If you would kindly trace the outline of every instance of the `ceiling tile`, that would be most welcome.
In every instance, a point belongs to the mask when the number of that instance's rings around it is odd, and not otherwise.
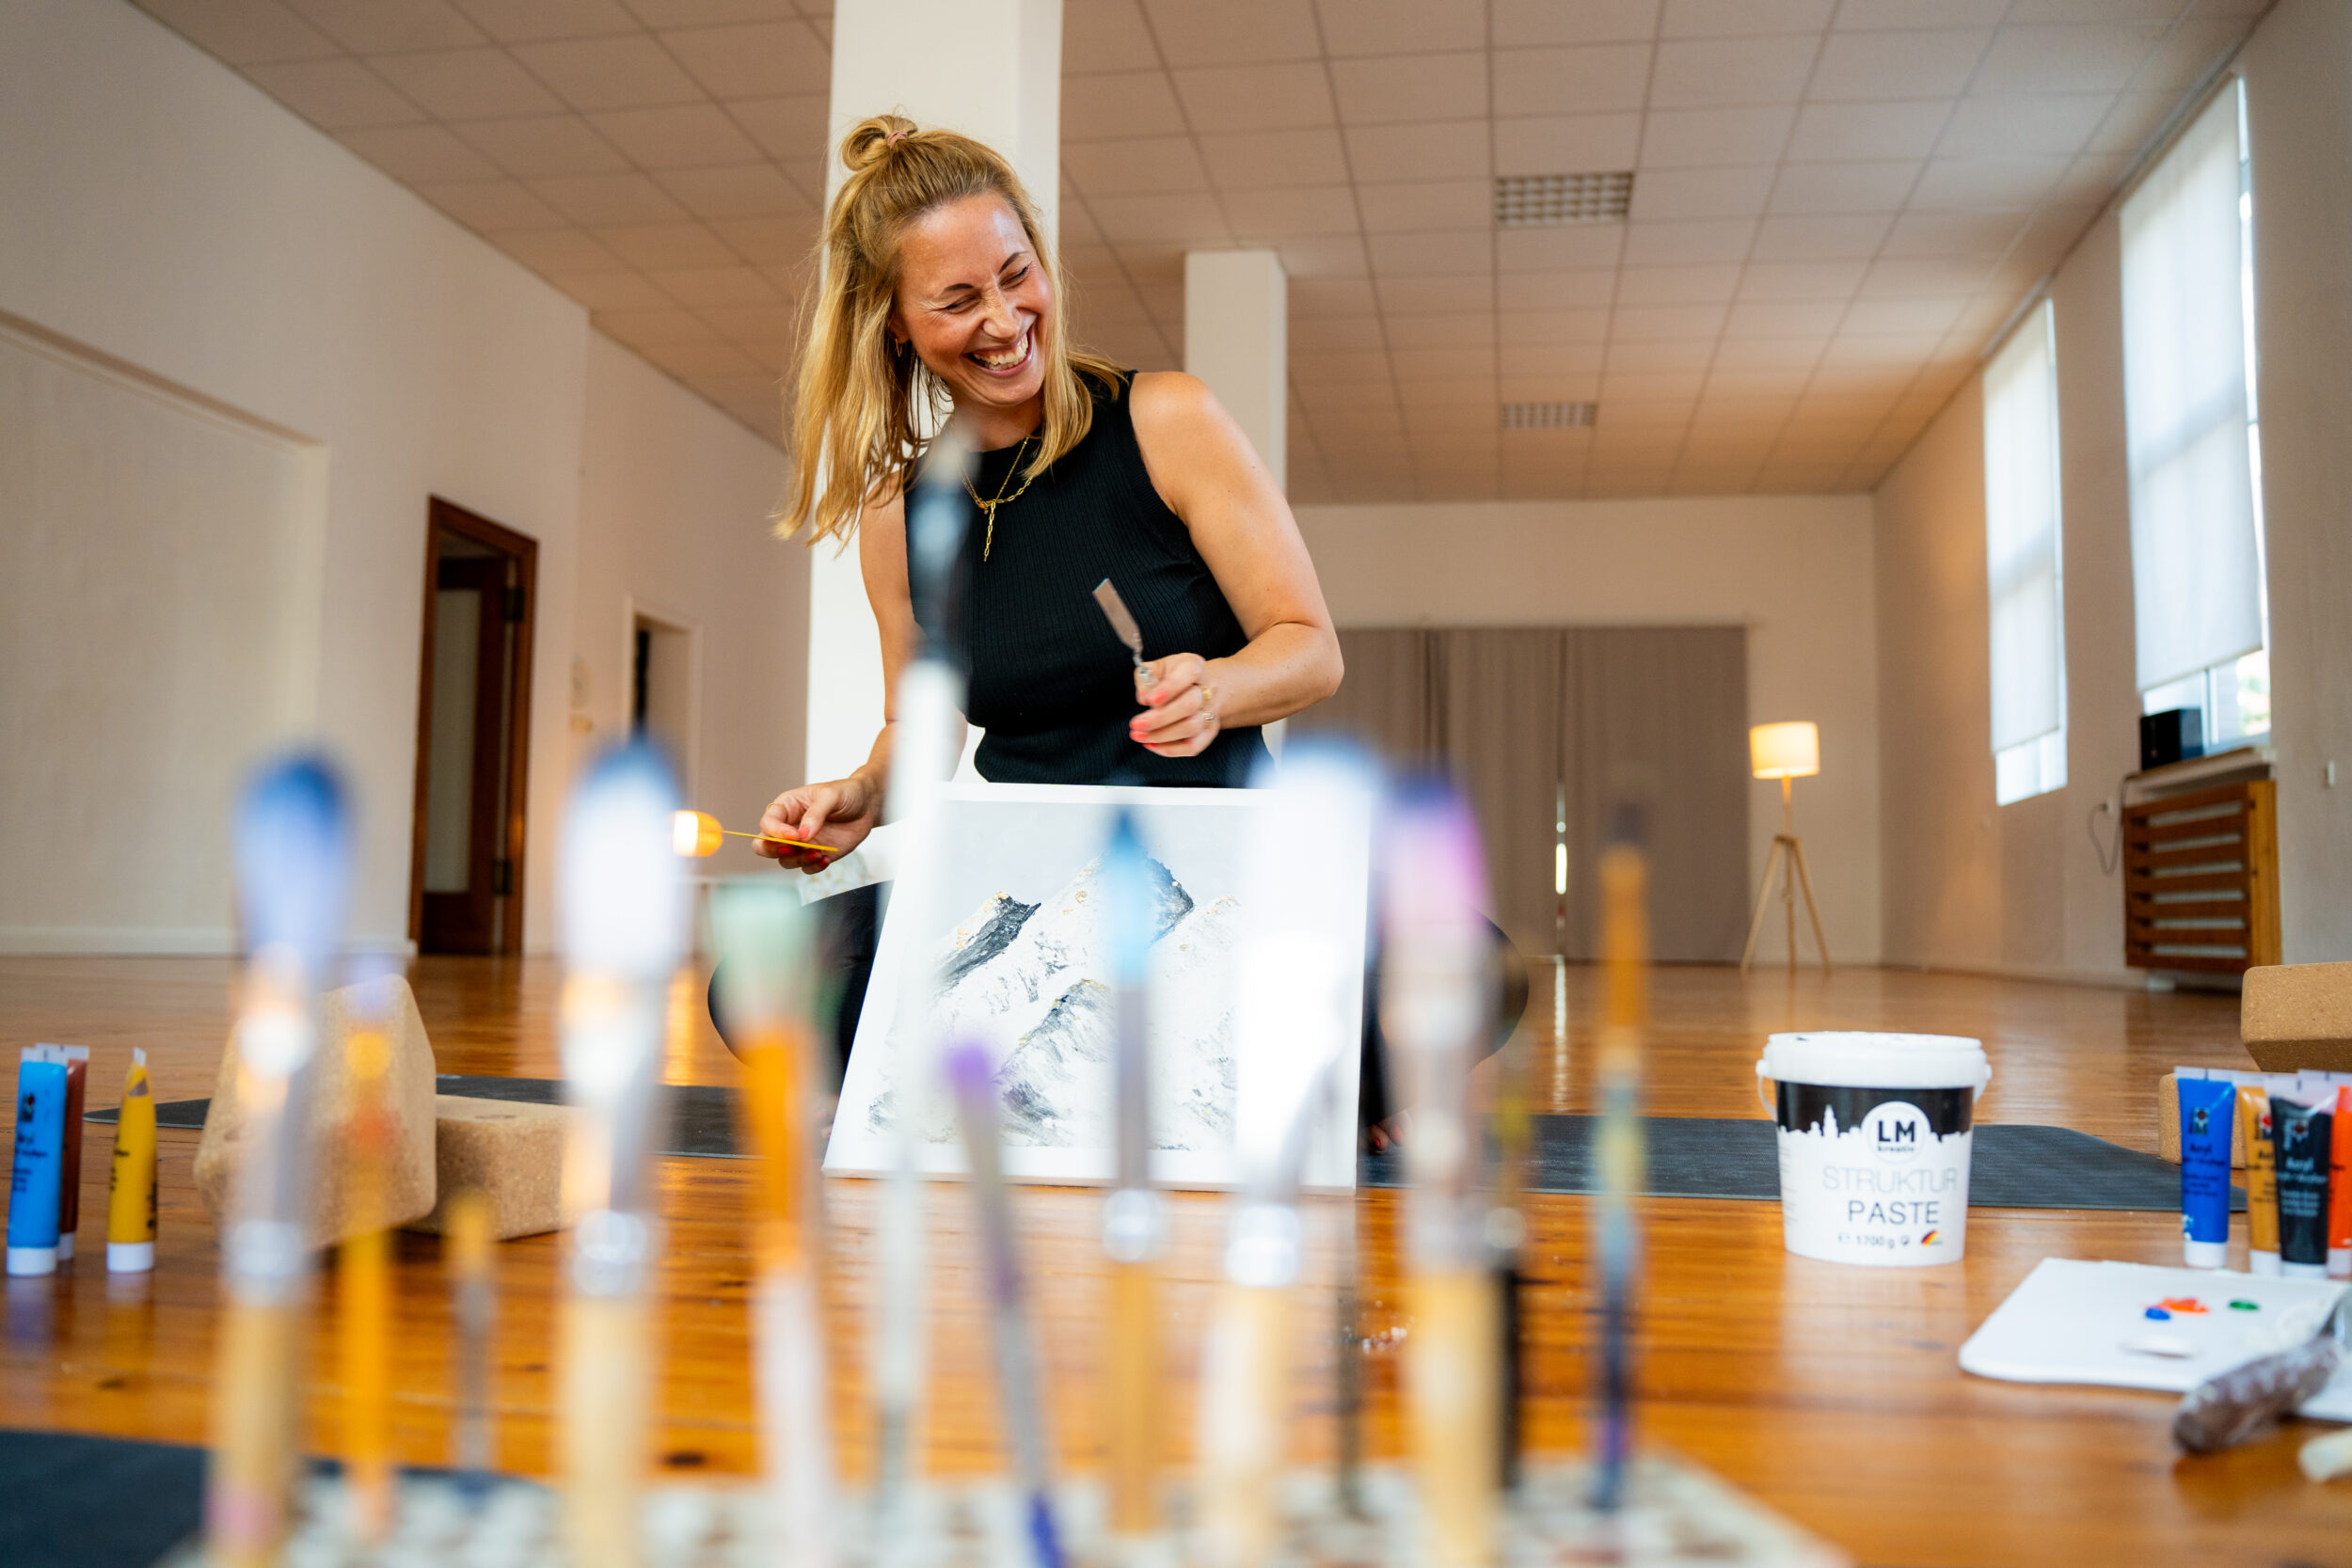
[[[1614,267],[1623,250],[1626,228],[1615,223],[1498,230],[1496,237],[1498,267],[1503,273]]]
[[[770,164],[764,163],[665,171],[655,178],[694,215],[707,220],[799,217],[813,223],[816,214],[804,197]]]
[[[1334,55],[1432,53],[1451,49],[1482,49],[1486,41],[1486,7],[1482,0],[1316,0],[1326,47]]]
[[[1899,257],[1933,257],[1948,255],[1992,257],[2006,251],[2024,227],[2027,214],[2024,210],[1977,212],[1908,212],[1898,215],[1883,247],[1885,255]]]
[[[355,59],[330,59],[254,65],[242,72],[268,94],[315,126],[329,132],[421,121],[427,118],[421,108]]]
[[[660,42],[711,95],[725,99],[827,93],[831,86],[830,51],[804,23],[782,21],[743,25],[703,28],[661,34]]]
[[[1855,292],[1867,267],[1861,261],[1807,261],[1804,262],[1751,262],[1739,293],[1742,300],[1789,301],[1847,299]]]
[[[1336,383],[1387,382],[1391,372],[1386,349],[1358,347],[1336,351],[1293,353],[1289,367],[1291,380],[1301,388],[1325,388]]]
[[[1817,360],[1828,338],[1825,332],[1801,337],[1750,337],[1727,335],[1717,343],[1713,369],[1719,372],[1808,369]],[[1775,420],[1784,410],[1768,402],[1734,402],[1728,405],[1753,420]],[[1841,313],[1840,307],[1826,307],[1832,317]],[[1754,307],[1740,307],[1732,313],[1736,316]]]
[[[1716,38],[1778,33],[1818,33],[1827,25],[1836,7],[1836,0],[1667,0],[1661,32],[1668,39]]]
[[[1455,229],[1475,230],[1483,242],[1491,224],[1492,183],[1483,181],[1454,181],[1391,184],[1361,183],[1356,188],[1366,232]]]
[[[1752,255],[1756,261],[1782,261],[1866,259],[1876,254],[1895,221],[1891,214],[1860,214],[1768,217],[1759,229]]]
[[[1770,200],[1772,212],[1782,214],[1890,213],[1901,210],[1921,177],[1922,164],[1915,159],[1847,163],[1793,164],[1783,166]]]
[[[1352,190],[1343,185],[1232,192],[1223,194],[1222,206],[1236,238],[1247,243],[1298,237],[1356,234],[1361,229]]]
[[[646,25],[657,30],[795,18],[812,8],[796,5],[795,0],[626,0]]]
[[[1962,26],[1991,26],[2000,23],[2008,13],[2010,0],[1843,0],[1833,26],[1848,30],[1916,29],[1935,30]]]
[[[2081,151],[2115,102],[2110,94],[2069,94],[2058,96],[1989,98],[1973,96],[1961,100],[1935,150],[1945,157],[2062,156]]]
[[[544,229],[560,224],[564,217],[517,182],[504,180],[413,186],[417,194],[459,223],[487,235],[508,230]]]
[[[2130,83],[2132,89],[2186,93],[2243,40],[2252,18],[2243,17],[2191,19],[2176,26],[2145,58]]]
[[[337,137],[361,158],[407,185],[497,179],[501,171],[442,125],[429,124],[348,130]]]
[[[345,49],[358,55],[458,48],[485,43],[485,35],[446,0],[285,0],[294,10]]]
[[[2095,151],[2137,151],[2151,144],[2179,102],[2177,94],[2131,91],[2116,96],[2112,107],[2090,138],[2086,150]]]
[[[1207,135],[1198,138],[1212,182],[1220,189],[1233,190],[1345,182],[1349,176],[1348,162],[1338,133],[1326,128]]]
[[[1841,298],[1816,301],[1746,300],[1734,303],[1724,325],[1724,343],[1746,340],[1784,343],[1800,341],[1812,342],[1814,358],[1843,318],[1847,303]],[[1768,362],[1754,355],[1742,355],[1735,363],[1752,369]]]
[[[1490,122],[1483,119],[1413,124],[1351,127],[1344,132],[1346,151],[1359,179],[1378,182],[1403,182],[1461,177],[1484,179],[1490,175]],[[1203,138],[1204,145],[1213,140],[1237,147],[1267,139],[1262,136]],[[1216,167],[1217,154],[1211,153],[1212,166]]]
[[[2166,32],[2162,24],[2142,23],[2077,26],[2006,26],[1999,31],[1975,80],[1974,90],[1991,95],[2122,90]]]
[[[1096,198],[1088,203],[1104,235],[1114,242],[1159,241],[1205,245],[1230,245],[1233,236],[1216,199],[1206,193],[1179,193],[1151,198],[1123,197]]]
[[[1399,380],[1473,379],[1493,375],[1497,359],[1491,344],[1481,344],[1425,349],[1397,350],[1391,356]],[[1470,417],[1483,422],[1494,417],[1488,410],[1470,410]]]
[[[548,280],[569,298],[594,311],[636,310],[664,308],[674,303],[643,274],[632,270],[548,275]]]
[[[1634,374],[1676,373],[1685,377],[1681,395],[1694,395],[1699,384],[1698,373],[1707,371],[1715,353],[1718,340],[1712,335],[1654,340],[1613,339],[1607,348],[1606,370],[1610,378]]]
[[[700,103],[592,114],[587,118],[596,130],[637,165],[647,169],[686,168],[753,162],[760,158],[761,150],[716,103]]]
[[[1954,108],[1954,100],[1934,98],[1919,102],[1809,103],[1801,110],[1787,155],[1794,163],[1924,157],[1933,150]]]
[[[1993,35],[1985,29],[1924,31],[1833,32],[1824,45],[1806,91],[1809,98],[1820,101],[1913,100],[1955,96],[1966,87]]]
[[[1164,136],[1118,141],[1103,141],[1068,144],[1062,150],[1062,168],[1089,197],[1147,195],[1167,192],[1207,190],[1210,180],[1190,136]]]
[[[522,178],[624,171],[628,161],[579,116],[563,114],[470,121],[459,126],[459,134],[508,173]]]
[[[1703,167],[1775,163],[1780,159],[1795,110],[1786,105],[1653,111],[1645,117],[1638,157],[1641,168]]]
[[[1498,176],[1602,171],[1632,168],[1641,140],[1642,117],[1637,114],[1504,118],[1494,121],[1496,172]]]
[[[1064,74],[1136,71],[1160,68],[1158,54],[1136,0],[1064,0],[1062,56]]]
[[[1611,341],[1652,339],[1712,339],[1720,334],[1727,308],[1722,304],[1620,307],[1612,311]]]
[[[1430,232],[1374,233],[1365,242],[1375,277],[1397,277],[1475,274],[1487,280],[1493,271],[1492,242],[1486,230],[1456,230]]]
[[[1643,107],[1651,53],[1646,44],[1615,44],[1558,48],[1524,48],[1493,55],[1494,111],[1502,116],[1562,115],[1636,110]]]
[[[1315,21],[1307,0],[1146,0],[1145,9],[1161,52],[1171,68],[1313,59],[1322,52]]]
[[[1517,48],[1530,45],[1572,44],[1648,40],[1657,34],[1661,0],[1580,0],[1566,5],[1558,0],[1491,0],[1493,41],[1497,48]]]
[[[1845,335],[1941,335],[1955,323],[1965,301],[1962,298],[1920,298],[1858,299],[1850,307],[1840,330]]]
[[[1330,65],[1333,87],[1342,120],[1352,125],[1465,119],[1484,116],[1487,111],[1488,55],[1483,51],[1338,60]]]
[[[1670,41],[1659,45],[1647,100],[1652,108],[1707,107],[1792,103],[1803,93],[1820,45],[1811,36]]]
[[[1182,134],[1187,129],[1168,76],[1164,71],[1151,71],[1064,77],[1060,103],[1061,134],[1065,147],[1074,141]]]
[[[1392,319],[1399,314],[1444,314],[1492,309],[1493,297],[1491,277],[1471,276],[1415,277],[1375,277],[1374,286],[1384,317]]]
[[[1178,92],[1192,123],[1230,131],[1322,126],[1335,123],[1323,69],[1318,63],[1280,64],[1178,71],[1174,75]]]
[[[684,211],[646,175],[636,173],[552,177],[532,182],[532,188],[550,204],[576,222],[592,227],[661,222],[684,217]]]
[[[1501,272],[1497,278],[1497,306],[1503,310],[1545,310],[1608,307],[1615,298],[1618,272],[1613,267],[1532,272]]]
[[[1918,210],[2024,207],[2035,205],[2057,184],[2068,166],[2064,159],[1937,159],[1930,161],[1910,203]]]
[[[723,107],[770,156],[795,163],[810,159],[829,160],[832,151],[827,146],[828,99],[820,94],[730,101]]]
[[[1747,216],[1760,213],[1773,188],[1774,169],[1769,164],[1729,168],[1645,170],[1634,183],[1630,216],[1635,223]]]
[[[454,4],[491,38],[503,43],[633,32],[642,24],[614,0],[453,0]]]
[[[1742,269],[1737,264],[1719,263],[1710,265],[1670,267],[1628,267],[1622,275],[1614,300],[1620,306],[1726,302],[1734,295]]]
[[[646,270],[671,270],[728,266],[739,260],[705,225],[682,221],[619,225],[595,230],[597,240],[623,259]]]
[[[814,210],[802,218],[717,219],[707,225],[732,250],[748,261],[786,271],[807,263],[820,229]]]
[[[1628,264],[1692,264],[1739,261],[1746,256],[1758,225],[1751,218],[1630,224],[1628,229],[1624,256]]]
[[[750,266],[739,265],[656,271],[647,274],[651,281],[677,303],[698,310],[722,307],[779,305],[781,295],[760,273]],[[771,328],[785,325],[790,318],[780,309],[766,323]]]
[[[334,55],[339,52],[335,43],[276,0],[137,0],[139,7],[207,52],[235,67]]]
[[[716,332],[684,308],[638,311],[616,311],[599,315],[594,325],[611,336],[644,352],[690,344],[716,344]]]
[[[575,107],[585,110],[628,108],[696,102],[705,94],[653,37],[641,35],[540,42],[516,46],[514,55]]]
[[[1490,310],[1419,314],[1389,318],[1383,323],[1384,332],[1392,351],[1479,345],[1491,348],[1496,342],[1496,319]]]
[[[379,56],[374,66],[395,87],[439,119],[451,121],[557,112],[564,106],[501,48],[478,49]]]
[[[1359,317],[1318,317],[1302,321],[1289,332],[1289,341],[1294,348],[1316,351],[1341,350],[1358,347],[1368,341],[1381,341],[1380,321],[1375,314]]]
[[[2134,155],[2123,153],[2087,153],[2074,159],[2046,199],[2055,206],[2094,206],[2103,204],[2115,195],[2137,162]]]
[[[1872,263],[1858,291],[1863,298],[1883,298],[1948,296],[1956,301],[1973,293],[1985,283],[1992,270],[1992,261],[1986,257],[1940,256],[1932,257],[1883,257]]]
[[[1597,344],[1606,341],[1610,329],[1610,312],[1603,309],[1517,310],[1503,314],[1498,321],[1499,346],[1507,349],[1514,344],[1553,345],[1583,343]]]
[[[546,275],[603,272],[621,268],[622,262],[589,235],[578,230],[566,227],[501,233],[493,242],[499,248],[532,270]]]

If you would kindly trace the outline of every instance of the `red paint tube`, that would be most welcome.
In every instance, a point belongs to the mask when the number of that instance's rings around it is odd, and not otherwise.
[[[2352,1086],[2338,1087],[2331,1124],[2330,1184],[2329,1188],[2328,1272],[2330,1277],[2352,1277]]]

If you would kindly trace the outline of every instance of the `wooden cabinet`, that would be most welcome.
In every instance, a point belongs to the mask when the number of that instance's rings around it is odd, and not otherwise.
[[[2263,777],[2157,792],[2158,785],[2136,801],[2127,791],[2122,828],[2126,965],[2146,969],[2229,974],[2280,962],[2275,781]]]

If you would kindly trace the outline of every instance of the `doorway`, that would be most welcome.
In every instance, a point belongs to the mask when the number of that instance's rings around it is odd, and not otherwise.
[[[629,726],[631,737],[655,742],[672,766],[687,800],[695,800],[701,651],[700,629],[630,596],[624,602],[628,632]]]
[[[430,499],[424,583],[409,931],[422,953],[487,955],[521,952],[531,661],[535,597],[535,541],[437,498]]]

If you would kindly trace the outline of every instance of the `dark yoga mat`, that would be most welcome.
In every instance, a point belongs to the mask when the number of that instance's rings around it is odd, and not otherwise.
[[[1970,1186],[1971,1207],[2177,1212],[2181,1203],[2178,1166],[2074,1131],[2048,1126],[1994,1124],[1976,1127]],[[1645,1192],[1648,1196],[1774,1201],[1780,1197],[1774,1124],[1764,1120],[1645,1117]],[[660,1090],[668,1131],[656,1146],[660,1153],[699,1157],[736,1156],[729,1089],[714,1085],[668,1085]],[[1534,1116],[1530,1190],[1556,1194],[1589,1194],[1597,1190],[1591,1167],[1591,1144],[1597,1118],[1583,1116]],[[436,1089],[447,1095],[544,1103],[561,1099],[560,1081],[440,1074]],[[1406,1181],[1399,1154],[1367,1155],[1360,1179],[1371,1187],[1400,1187]],[[160,1127],[200,1129],[208,1101],[169,1101],[157,1106]],[[2233,1188],[2233,1210],[2244,1211],[2243,1193]],[[91,1121],[113,1121],[110,1110],[88,1114]]]
[[[0,1563],[9,1568],[151,1568],[166,1552],[196,1531],[200,1522],[204,1452],[197,1448],[50,1432],[0,1430]]]

